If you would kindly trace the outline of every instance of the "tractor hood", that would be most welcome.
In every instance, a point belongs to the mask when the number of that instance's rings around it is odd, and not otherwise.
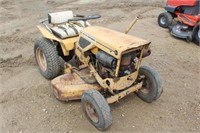
[[[148,45],[152,42],[145,40],[141,39],[137,37],[132,36],[119,32],[105,28],[97,26],[89,26],[91,27],[84,28],[81,32],[83,35],[88,36],[86,37],[96,43],[98,43],[102,45],[106,48],[112,51],[118,51],[118,53],[122,53],[125,51],[133,49],[136,49],[140,47],[146,45]]]
[[[197,4],[198,0],[168,0],[167,3],[168,6],[176,7],[181,6],[195,6]]]

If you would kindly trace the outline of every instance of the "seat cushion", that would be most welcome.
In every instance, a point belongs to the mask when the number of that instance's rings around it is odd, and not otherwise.
[[[54,34],[55,35],[60,38],[63,39],[70,37],[78,36],[82,28],[83,27],[80,27],[77,25],[63,24],[62,25],[58,25],[51,28],[51,29]]]
[[[68,23],[65,24],[57,25],[51,28],[52,31],[54,35],[62,39],[64,39],[70,37],[78,36],[82,28],[86,27],[90,25],[88,22],[80,21],[77,21]]]

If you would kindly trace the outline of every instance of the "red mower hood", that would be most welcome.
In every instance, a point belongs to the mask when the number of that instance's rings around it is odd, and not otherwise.
[[[197,0],[168,0],[167,3],[168,6],[178,7],[179,6],[195,6],[197,4]]]

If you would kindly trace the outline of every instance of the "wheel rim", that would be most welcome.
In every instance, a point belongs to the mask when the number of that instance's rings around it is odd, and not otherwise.
[[[46,58],[43,52],[40,48],[37,48],[36,51],[36,56],[39,67],[43,70],[41,71],[46,71],[47,67],[47,63]]]
[[[162,25],[166,24],[166,18],[165,17],[161,17],[160,22]]]
[[[200,28],[198,31],[198,38],[200,38]]]
[[[141,89],[139,91],[144,94],[146,94],[150,93],[151,89],[151,84],[150,79],[149,81],[146,77],[143,81],[143,85]]]
[[[99,119],[95,108],[94,107],[91,103],[87,102],[86,105],[86,111],[89,117],[94,123],[98,123]]]

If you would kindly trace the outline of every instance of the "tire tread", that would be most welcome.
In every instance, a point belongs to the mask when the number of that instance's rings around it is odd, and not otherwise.
[[[86,98],[87,96],[92,97],[93,101],[94,102],[95,102],[101,111],[102,117],[103,115],[104,122],[103,126],[99,127],[96,126],[96,128],[101,129],[99,130],[104,130],[108,128],[112,123],[112,116],[110,108],[106,100],[101,94],[101,93],[95,90],[91,90],[93,89],[87,91],[83,94],[82,99],[83,101],[85,96]]]
[[[36,55],[36,51],[37,47],[40,47],[43,51],[46,58],[47,64],[47,69],[44,73],[40,68],[39,65],[38,65],[36,56],[35,55],[35,60],[37,65],[39,69],[41,74],[47,79],[52,79],[57,76],[61,73],[61,63],[60,63],[58,54],[56,50],[56,48],[52,41],[43,37],[39,38],[38,38],[35,43],[34,48],[34,52]]]
[[[156,92],[153,93],[147,96],[146,96],[139,92],[136,93],[138,96],[139,97],[144,101],[149,103],[155,101],[153,100],[157,100],[160,96],[161,95],[163,90],[162,89],[162,85],[161,87],[162,81],[161,83],[161,78],[158,72],[151,68],[147,66],[141,66],[140,69],[140,73],[143,72],[141,73],[145,73],[149,75],[150,75],[154,83],[152,83],[156,85],[154,87],[156,88],[153,88]]]
[[[173,19],[172,15],[168,12],[165,12],[161,13],[158,17],[158,23],[160,27],[167,28],[172,24]],[[166,17],[167,21],[165,25],[164,25],[160,23],[160,18],[162,17]]]

